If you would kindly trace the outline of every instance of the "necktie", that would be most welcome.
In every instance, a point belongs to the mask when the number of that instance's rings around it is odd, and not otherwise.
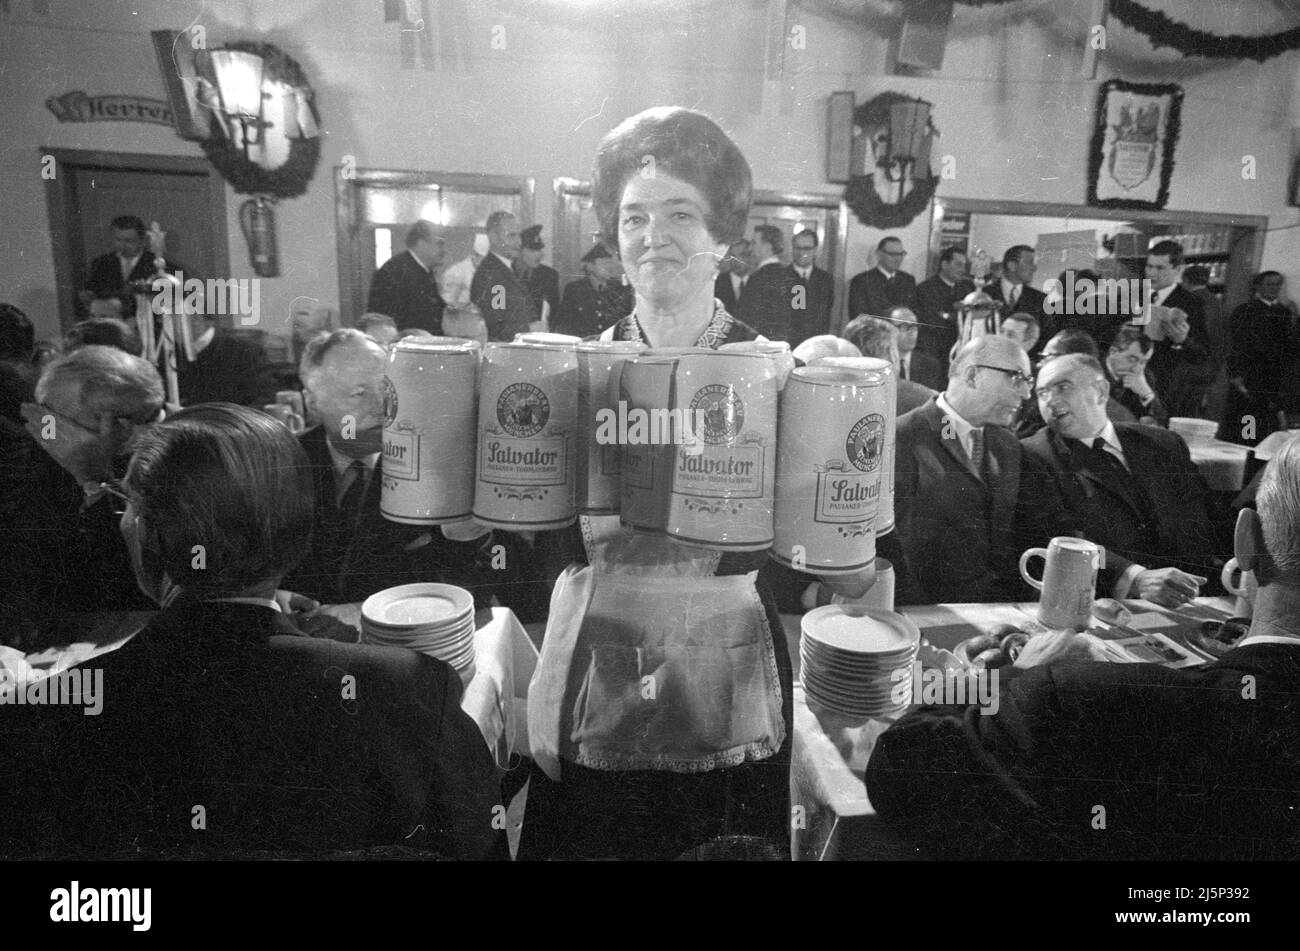
[[[984,472],[983,467],[985,456],[984,435],[981,427],[972,429],[970,455],[972,466],[982,479]]]
[[[743,291],[747,283],[747,277],[741,277],[739,283],[740,290]]]
[[[910,380],[910,355],[909,357],[905,357],[900,360],[901,378],[904,380]]]
[[[1013,311],[1019,299],[1021,292],[1021,285],[1014,285],[1012,288],[1010,293],[1009,306]]]
[[[1098,437],[1093,440],[1092,445],[1093,450],[1098,454],[1098,459],[1104,464],[1113,469],[1125,472],[1129,471],[1125,465],[1114,453],[1107,448],[1108,444],[1103,437]]]
[[[344,478],[344,487],[339,499],[339,509],[344,518],[345,523],[355,522],[359,515],[364,495],[366,482],[366,470],[364,464],[359,460],[353,460],[349,466]]]

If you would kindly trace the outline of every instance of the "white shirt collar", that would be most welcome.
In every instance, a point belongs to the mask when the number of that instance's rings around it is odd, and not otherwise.
[[[1154,291],[1153,303],[1160,306],[1164,306],[1164,302],[1177,286],[1176,282],[1163,289]]]
[[[327,439],[327,445],[337,477],[341,478],[349,469],[353,461],[359,461],[338,451]],[[373,473],[378,461],[380,454],[374,453],[361,458],[360,460],[366,468],[368,473]]]
[[[896,271],[891,273],[887,271],[881,266],[877,265],[877,270],[887,279],[892,279],[898,272]]]
[[[758,268],[760,268],[768,264],[775,263],[779,265],[780,261],[779,257],[773,255],[764,259],[759,263]]]
[[[950,281],[940,273],[936,275],[940,280],[943,284],[949,288],[955,288],[957,282]]]
[[[730,276],[734,292],[739,294],[743,282],[749,275],[740,275],[734,272],[730,272]]]
[[[794,269],[799,276],[804,280],[810,279],[811,273],[814,267],[812,264],[807,267],[801,267],[794,264]]]
[[[491,253],[501,261],[505,266],[513,271],[513,266],[511,260],[496,252],[492,251]]]
[[[1116,456],[1127,466],[1127,461],[1116,430],[1111,420],[1107,419],[1103,427],[1099,433],[1088,441],[1090,445],[1092,441],[1099,437],[1105,441],[1107,451]]]
[[[267,607],[278,613],[283,613],[279,604],[273,600],[254,597],[228,597],[224,598],[213,599],[219,602],[228,603],[249,604],[259,606]]]
[[[946,399],[946,393],[940,393],[937,398],[937,404],[947,421],[951,423],[964,452],[970,457],[972,442],[972,433],[975,427],[961,416],[950,404]]]
[[[407,248],[407,254],[427,273],[432,273],[430,268],[423,263],[414,252]]]
[[[193,339],[193,346],[194,356],[198,355],[209,346],[215,337],[216,329],[214,325],[209,325],[199,336]]]
[[[1001,280],[1001,285],[1004,301],[1009,302],[1011,298],[1012,289],[1016,288],[1020,288],[1023,294],[1023,283],[1014,283],[1003,277]]]
[[[1300,647],[1300,638],[1282,635],[1255,634],[1249,635],[1237,642],[1236,647],[1240,647],[1258,644],[1281,644],[1289,646]]]

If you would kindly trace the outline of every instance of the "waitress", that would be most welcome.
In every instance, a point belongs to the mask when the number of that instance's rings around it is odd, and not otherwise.
[[[534,759],[519,858],[670,859],[720,836],[758,836],[789,855],[789,768],[793,732],[791,658],[774,600],[758,576],[767,552],[721,553],[622,528],[617,517],[583,517],[570,538],[572,563],[555,584],[544,645],[529,696],[530,743]],[[619,246],[624,270],[635,292],[635,309],[602,335],[603,340],[640,341],[652,347],[718,347],[757,337],[752,329],[734,319],[712,295],[719,262],[746,228],[752,196],[751,168],[737,147],[713,121],[698,112],[663,106],[630,117],[605,137],[597,152],[592,198],[606,244]],[[849,595],[865,591],[869,577],[836,583]]]

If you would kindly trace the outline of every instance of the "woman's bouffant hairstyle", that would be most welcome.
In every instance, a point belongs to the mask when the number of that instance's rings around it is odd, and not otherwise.
[[[170,579],[191,594],[211,596],[230,595],[266,580],[280,578],[298,563],[311,538],[314,510],[314,491],[307,459],[296,438],[280,421],[258,410],[226,403],[209,403],[185,409],[149,429],[141,438],[123,484],[145,528],[157,535],[160,564]],[[202,559],[195,547],[202,546]]]
[[[618,247],[618,212],[625,186],[633,174],[650,174],[657,169],[696,187],[709,203],[706,224],[710,235],[717,243],[729,245],[742,237],[746,230],[753,192],[751,168],[739,149],[721,128],[704,114],[679,107],[654,107],[629,118],[605,136],[598,148],[593,179],[593,202],[605,242],[612,247]]]

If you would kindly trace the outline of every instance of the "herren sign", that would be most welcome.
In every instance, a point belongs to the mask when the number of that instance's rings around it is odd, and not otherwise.
[[[90,96],[82,91],[70,91],[58,97],[52,97],[46,100],[47,107],[62,122],[129,121],[145,122],[168,126],[173,124],[171,109],[165,101],[134,96],[118,95]]]

